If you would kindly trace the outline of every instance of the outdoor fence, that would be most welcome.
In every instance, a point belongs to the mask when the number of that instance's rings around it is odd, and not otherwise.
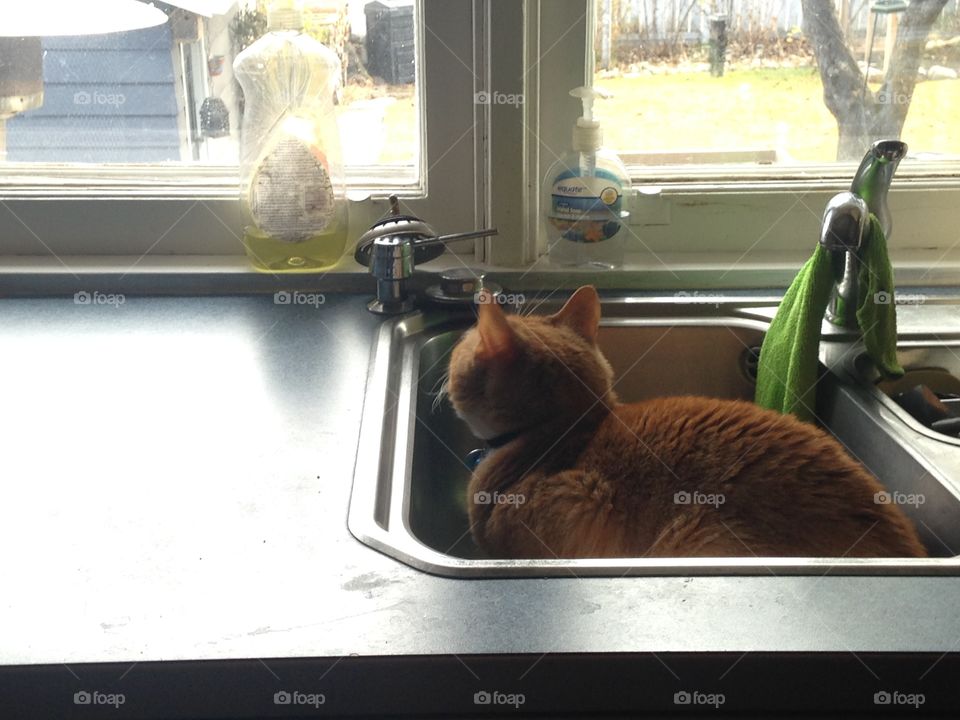
[[[709,38],[709,20],[721,14],[727,18],[727,34],[731,42],[755,42],[764,35],[781,37],[800,30],[803,21],[801,0],[596,0],[597,58],[601,67],[608,66],[611,58],[623,51],[646,46],[676,46],[705,44]],[[864,38],[870,18],[870,0],[835,0],[839,17],[849,17],[845,30],[850,38]],[[943,14],[960,20],[960,0],[949,0]],[[886,33],[886,23],[879,22],[876,36],[881,39]]]

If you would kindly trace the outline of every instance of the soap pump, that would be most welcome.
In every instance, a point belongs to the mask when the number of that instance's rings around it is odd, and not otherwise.
[[[583,109],[572,130],[572,150],[555,162],[547,172],[543,186],[543,212],[549,259],[552,264],[608,269],[619,267],[623,263],[625,230],[624,225],[629,214],[623,210],[624,196],[632,186],[625,166],[616,154],[603,148],[603,132],[600,122],[594,118],[593,108],[595,99],[612,97],[602,89],[585,86],[570,90],[570,95],[581,100]]]

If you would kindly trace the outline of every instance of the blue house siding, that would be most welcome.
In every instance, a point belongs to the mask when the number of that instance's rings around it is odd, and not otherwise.
[[[159,162],[180,160],[180,136],[177,114],[176,90],[170,26],[166,24],[155,28],[108,35],[44,38],[44,106],[13,118],[7,124],[7,156],[10,161],[72,162]]]

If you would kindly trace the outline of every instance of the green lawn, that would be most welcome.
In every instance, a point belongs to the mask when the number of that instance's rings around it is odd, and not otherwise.
[[[377,163],[401,165],[416,163],[416,102],[413,85],[351,84],[344,88],[343,100],[337,114],[341,115],[353,104],[378,99],[388,98],[393,100],[385,105],[385,110],[380,127],[375,131],[378,136],[369,138],[369,142],[381,142]]]
[[[691,72],[612,78],[596,78],[596,84],[614,93],[614,98],[597,101],[596,114],[603,121],[606,145],[620,152],[645,152],[753,149],[777,150],[785,160],[791,159],[802,162],[830,162],[836,159],[837,130],[835,120],[823,104],[822,87],[815,68],[766,69],[728,69],[723,78],[711,78],[707,72]],[[912,152],[933,152],[960,155],[960,80],[922,82],[916,88],[902,138],[909,144]],[[403,164],[414,162],[415,108],[413,86],[348,85],[340,112],[354,103],[385,97],[395,99],[386,108],[376,139],[382,143],[378,162]],[[556,148],[557,155],[568,148]]]
[[[680,73],[596,79],[595,84],[614,93],[614,98],[597,101],[596,114],[603,122],[606,145],[621,152],[653,152],[685,150],[775,149],[798,161],[828,162],[836,159],[837,130],[835,120],[823,104],[821,79],[814,68],[728,70],[722,78],[711,78],[708,73]],[[916,87],[902,137],[913,151],[960,154],[960,79],[920,83]]]

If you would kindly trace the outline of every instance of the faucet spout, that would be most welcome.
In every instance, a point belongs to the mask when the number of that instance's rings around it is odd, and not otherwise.
[[[865,201],[870,212],[878,217],[885,236],[889,236],[892,226],[892,221],[887,202],[887,195],[895,172],[901,160],[906,156],[907,144],[898,140],[882,140],[874,143],[863,159],[854,177],[850,191]]]
[[[892,227],[892,221],[887,202],[887,195],[894,173],[907,151],[907,145],[899,140],[881,140],[873,144],[863,159],[855,175],[849,192],[840,193],[831,199],[825,211],[821,228],[820,244],[830,252],[835,282],[826,316],[830,323],[843,329],[858,330],[856,311],[859,299],[859,282],[860,256],[869,226],[869,215],[873,214],[878,218],[885,237],[889,237]]]
[[[856,315],[859,291],[859,263],[857,254],[865,237],[869,219],[868,205],[862,198],[851,192],[843,192],[833,197],[828,203],[824,213],[819,242],[830,254],[834,284],[826,314],[827,320],[833,325],[847,329],[856,329],[858,325]]]

